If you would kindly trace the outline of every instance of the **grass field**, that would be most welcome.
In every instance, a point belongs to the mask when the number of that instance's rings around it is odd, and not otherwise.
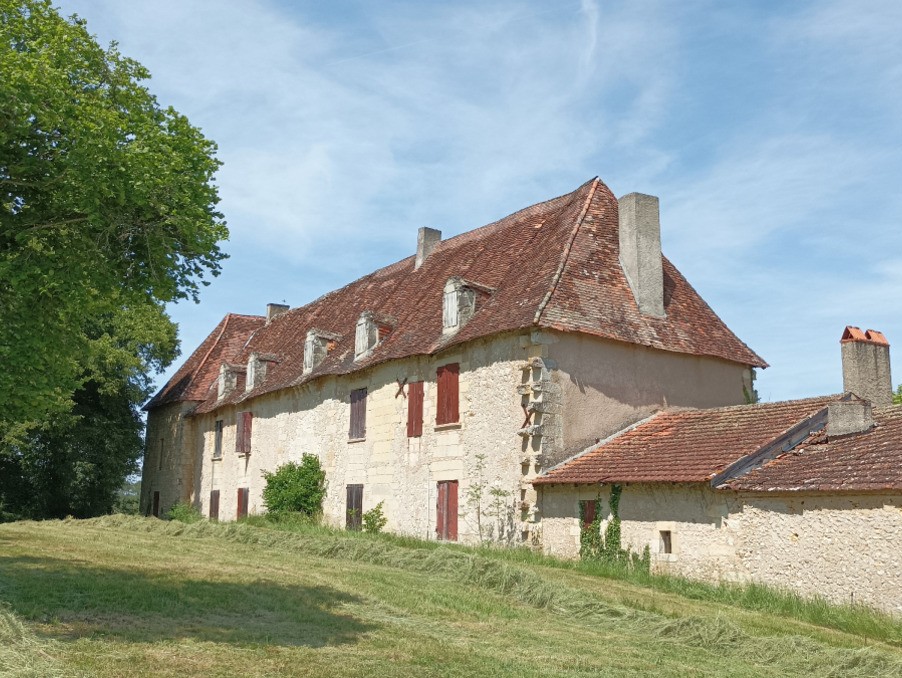
[[[247,524],[192,524],[114,516],[92,520],[0,525],[0,675],[5,676],[387,676],[792,676],[902,676],[902,624],[861,610],[836,609],[767,594],[693,585],[677,580],[632,581],[600,576],[589,566],[573,566],[519,552],[477,550],[390,537],[337,533],[315,528],[291,532]]]

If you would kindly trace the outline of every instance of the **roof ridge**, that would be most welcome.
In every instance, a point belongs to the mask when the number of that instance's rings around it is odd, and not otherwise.
[[[843,394],[827,394],[829,395],[813,396],[789,400],[751,403],[747,403],[708,408],[694,408],[665,410],[661,413],[669,415],[697,414],[701,415],[707,413],[749,409],[748,410],[760,409],[785,405],[823,402],[841,398]]]
[[[599,182],[599,177],[597,176],[590,182],[591,186],[582,208],[563,253],[558,267],[552,279],[550,287],[546,294],[540,303],[533,319],[533,324],[538,325],[542,313],[549,302],[555,291],[568,261],[571,250],[579,230],[585,218]]]

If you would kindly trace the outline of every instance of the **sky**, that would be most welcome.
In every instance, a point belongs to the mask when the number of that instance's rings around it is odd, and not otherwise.
[[[231,257],[197,303],[171,305],[186,358],[227,312],[262,314],[268,301],[298,306],[415,251],[418,227],[439,228],[445,238],[484,225],[531,204],[569,192],[598,175],[618,196],[637,191],[660,197],[663,252],[737,335],[772,365],[758,374],[757,389],[764,402],[838,392],[842,389],[839,339],[846,324],[884,331],[894,349],[894,383],[902,382],[902,30],[902,4],[897,0],[723,1],[423,2],[278,2],[274,0],[61,0],[63,14],[79,13],[102,44],[117,40],[121,51],[151,70],[149,87],[163,105],[171,105],[218,144],[220,205],[232,235],[222,247]],[[180,361],[157,379],[161,386]]]

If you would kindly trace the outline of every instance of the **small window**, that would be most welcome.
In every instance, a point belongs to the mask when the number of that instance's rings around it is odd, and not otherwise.
[[[423,426],[423,411],[424,395],[423,382],[413,382],[408,385],[408,409],[407,432],[407,437],[421,437]]]
[[[439,367],[437,371],[437,398],[436,425],[450,424],[459,422],[459,365],[455,363]]]
[[[223,432],[224,424],[223,420],[216,420],[214,427],[214,450],[213,455],[214,459],[218,459],[222,457],[222,450]]]
[[[218,489],[210,491],[209,514],[209,519],[212,521],[219,521],[219,508],[220,492]]]
[[[354,440],[361,440],[366,438],[366,412],[367,388],[352,390],[350,393],[350,416],[349,439]]]
[[[152,516],[159,518],[160,516],[160,491],[153,491],[152,508]]]
[[[238,413],[237,421],[236,440],[236,452],[241,455],[248,455],[251,451],[252,428],[253,416],[252,412],[247,411]]]
[[[246,488],[238,488],[237,493],[237,518],[240,519],[246,517],[248,513],[249,497],[249,488],[245,487]]]
[[[346,486],[346,529],[356,531],[361,530],[362,524],[362,506],[363,484],[351,484]]]
[[[667,530],[665,531],[663,530],[659,532],[660,538],[659,552],[665,554],[672,554],[672,535],[671,531]]]
[[[165,443],[164,438],[160,437],[159,442],[158,465],[158,470],[162,470],[164,465],[165,447]]]

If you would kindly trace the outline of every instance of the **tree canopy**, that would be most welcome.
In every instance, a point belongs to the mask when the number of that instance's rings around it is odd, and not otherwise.
[[[44,0],[0,0],[0,363],[0,452],[6,464],[52,438],[73,441],[63,430],[89,415],[84,406],[92,402],[102,418],[117,409],[105,399],[118,397],[132,407],[148,395],[151,373],[168,365],[177,355],[176,329],[165,311],[166,302],[196,298],[209,277],[218,275],[223,256],[218,243],[229,236],[217,203],[215,144],[171,107],[163,107],[143,84],[150,76],[142,65],[120,54],[115,43],[101,48],[79,17],[64,18]]]

